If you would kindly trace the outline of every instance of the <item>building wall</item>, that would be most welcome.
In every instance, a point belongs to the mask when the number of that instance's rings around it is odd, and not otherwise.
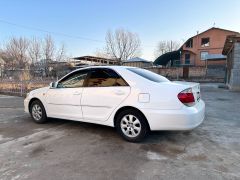
[[[189,54],[190,56],[190,65],[195,65],[196,54],[192,53],[194,52],[188,51],[183,51],[181,55],[181,64],[186,64],[185,61],[185,54]]]
[[[123,62],[124,67],[125,66],[129,66],[143,68],[151,66],[153,64],[150,62]]]
[[[234,42],[234,47],[230,53],[228,55],[228,67],[227,84],[229,85],[230,89],[240,91],[240,42],[236,42],[235,44]]]
[[[150,68],[146,68],[146,69],[161,75],[168,78],[173,79],[177,79],[178,77],[182,77],[183,75],[183,68],[181,67],[171,67],[167,68],[165,67],[161,68],[157,67],[152,67]]]
[[[230,31],[213,28],[203,33],[201,33],[192,38],[193,40],[193,47],[191,48],[187,48],[186,46],[186,42],[183,46],[182,58],[181,56],[182,63],[184,63],[183,59],[184,61],[185,54],[190,52],[191,54],[191,63],[195,65],[196,66],[206,66],[206,62],[203,60],[201,60],[201,52],[207,52],[210,54],[222,54],[222,52],[226,38],[228,35],[232,35],[237,34],[237,33]],[[201,39],[204,38],[210,38],[210,42],[209,46],[205,47],[201,47]],[[223,65],[223,66],[227,63],[224,61],[218,61],[214,62],[208,62],[215,65]]]
[[[217,67],[213,69],[207,69],[204,67],[188,67],[189,70],[188,77],[186,80],[190,79],[190,80],[194,79],[198,80],[199,79],[207,81],[216,82],[224,82],[225,76],[225,69],[223,68]],[[146,68],[146,69],[161,75],[166,77],[170,79],[178,79],[178,78],[182,79],[183,77],[183,71],[184,67],[168,67],[170,68],[164,67],[149,67],[151,68]]]

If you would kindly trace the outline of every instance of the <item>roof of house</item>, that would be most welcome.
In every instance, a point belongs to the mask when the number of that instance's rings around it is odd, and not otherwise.
[[[221,54],[208,54],[205,56],[206,60],[212,61],[217,60],[226,60],[226,56]]]
[[[178,50],[176,51],[168,52],[164,54],[163,54],[157,58],[154,62],[154,64],[159,65],[165,65],[171,60],[179,60],[180,58],[180,50]]]
[[[211,30],[218,30],[231,32],[235,34],[240,33],[235,31],[219,28],[215,27],[211,27],[213,28],[210,28],[206,30],[191,37],[187,39],[187,41],[186,40],[180,48],[182,48],[183,45],[188,41],[193,38],[207,32]]]
[[[192,38],[196,36],[200,35],[208,31],[213,30],[217,30],[226,31],[234,33],[239,33],[239,32],[225,29],[215,27],[211,27],[213,28],[210,28],[192,37]]]
[[[82,56],[80,57],[75,57],[72,59],[79,60],[84,60],[89,61],[94,60],[92,61],[97,60],[106,60],[114,62],[118,62],[118,60],[116,59],[111,59],[99,57],[91,56]]]
[[[122,61],[127,63],[130,62],[128,63],[133,62],[139,62],[152,63],[149,61],[138,57],[134,57],[134,58],[129,59],[126,61]]]
[[[227,55],[231,49],[234,43],[236,42],[240,42],[240,33],[236,35],[232,35],[228,36],[227,37],[225,41],[224,47],[222,53],[223,55]]]

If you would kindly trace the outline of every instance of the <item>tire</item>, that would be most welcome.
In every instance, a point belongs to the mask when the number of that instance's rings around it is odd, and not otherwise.
[[[116,118],[116,128],[119,134],[126,140],[130,142],[139,142],[148,135],[149,129],[149,127],[146,118],[139,112],[137,110],[129,109],[130,110],[125,110],[119,113]]]
[[[30,113],[32,118],[34,122],[41,124],[46,122],[47,120],[46,112],[44,107],[42,103],[38,100],[35,100],[31,103],[30,108]]]

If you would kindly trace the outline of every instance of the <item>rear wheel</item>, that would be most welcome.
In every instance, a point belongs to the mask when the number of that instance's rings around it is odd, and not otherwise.
[[[131,110],[126,110],[119,113],[116,120],[116,127],[120,135],[126,140],[132,142],[138,142],[142,140],[148,133],[148,125],[146,120],[144,116],[139,112],[135,110],[129,109]]]
[[[32,102],[30,108],[30,113],[34,121],[34,122],[39,123],[43,123],[47,121],[47,118],[46,113],[44,107],[40,101],[38,100],[36,100]]]

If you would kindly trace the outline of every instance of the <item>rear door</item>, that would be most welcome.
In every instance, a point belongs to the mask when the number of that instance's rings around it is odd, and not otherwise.
[[[109,68],[97,68],[91,70],[90,74],[85,87],[82,94],[81,104],[83,113],[83,117],[85,121],[106,121],[117,106],[126,99],[130,92],[130,88],[124,79],[117,73],[113,70]]]

